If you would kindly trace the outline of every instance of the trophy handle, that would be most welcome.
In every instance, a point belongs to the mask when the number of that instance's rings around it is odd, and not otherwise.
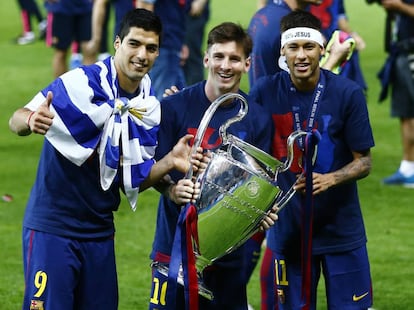
[[[206,110],[200,123],[194,141],[190,154],[190,160],[192,155],[196,154],[198,147],[200,147],[206,130],[209,123],[212,117],[219,106],[224,102],[230,99],[236,98],[240,100],[241,104],[241,107],[238,113],[233,117],[229,119],[223,124],[219,127],[219,133],[222,139],[223,144],[227,143],[227,136],[226,131],[229,126],[235,122],[239,121],[247,114],[248,110],[248,105],[246,99],[241,95],[237,93],[229,93],[222,95],[212,102],[208,109]],[[186,174],[185,178],[190,180],[193,176],[193,168],[191,164],[190,167]]]
[[[294,157],[294,153],[293,151],[296,140],[308,134],[306,132],[301,130],[297,130],[290,134],[287,141],[288,154],[287,159],[279,168],[278,172],[283,172],[287,171],[290,167],[293,161]],[[296,181],[284,195],[278,195],[275,202],[278,206],[278,213],[287,203],[292,197],[295,193],[294,187],[297,181]],[[312,158],[312,163],[314,163],[316,159],[317,151],[317,145],[315,151]],[[305,174],[302,172],[298,179],[302,177]],[[277,172],[275,176],[275,181],[276,181],[278,174]],[[278,193],[281,194],[282,192]]]
[[[285,172],[286,171],[290,168],[294,158],[294,144],[298,138],[300,138],[306,135],[308,133],[306,132],[301,130],[297,130],[290,134],[287,140],[287,147],[288,153],[287,160],[279,167],[279,171],[281,172]]]

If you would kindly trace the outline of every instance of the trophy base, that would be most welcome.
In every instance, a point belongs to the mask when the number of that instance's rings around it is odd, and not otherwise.
[[[203,297],[209,300],[213,300],[214,296],[212,292],[207,288],[203,282],[203,281],[199,274],[197,274],[198,282],[198,294]],[[155,262],[151,263],[151,267],[157,269],[157,271],[164,275],[164,276],[168,277],[169,269],[170,268],[166,265],[161,263]],[[184,280],[182,267],[180,265],[180,268],[177,279],[177,283],[183,286],[184,286]]]

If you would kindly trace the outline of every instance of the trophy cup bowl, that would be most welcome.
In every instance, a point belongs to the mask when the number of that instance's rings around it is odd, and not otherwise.
[[[198,279],[199,294],[209,299],[215,297],[202,282],[202,273],[204,269],[218,259],[236,249],[257,232],[263,219],[273,206],[277,205],[279,212],[295,193],[293,186],[284,194],[277,185],[278,174],[288,170],[293,160],[293,146],[296,139],[306,134],[302,131],[296,131],[290,135],[287,142],[288,152],[288,159],[283,163],[261,150],[226,132],[227,128],[233,123],[242,119],[247,114],[248,106],[244,97],[236,93],[228,93],[216,99],[205,113],[201,121],[195,137],[192,151],[193,155],[200,145],[209,122],[215,111],[222,103],[231,99],[239,99],[241,107],[237,115],[227,120],[219,129],[222,142],[221,146],[213,152],[205,170],[195,176],[191,167],[185,178],[191,179],[195,178],[200,184],[200,193],[195,202],[197,217],[198,242],[193,244]],[[159,267],[164,274],[168,273],[167,267]],[[182,274],[178,276],[177,282],[183,284]]]

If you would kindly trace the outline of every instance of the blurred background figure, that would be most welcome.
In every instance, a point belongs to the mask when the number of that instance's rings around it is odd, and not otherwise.
[[[114,10],[114,26],[112,34],[114,41],[119,32],[120,23],[124,15],[129,11],[135,8],[136,5],[134,0],[94,0],[92,14],[92,30],[91,38],[84,47],[84,48],[88,53],[93,55],[98,60],[102,60],[112,55],[108,49],[108,39],[109,35],[108,28],[109,24],[110,12]]]
[[[75,41],[73,41],[71,45],[71,52],[69,69],[73,69],[78,67],[82,65],[83,57],[80,50],[79,42]]]
[[[186,19],[186,28],[185,43],[182,50],[182,56],[183,67],[186,83],[187,85],[191,85],[204,79],[203,53],[202,48],[202,43],[204,40],[205,32],[205,28],[209,19],[210,13],[209,0],[193,0],[190,11]]]
[[[68,57],[72,42],[79,42],[79,47],[82,54],[82,64],[91,64],[95,62],[96,57],[83,48],[91,37],[91,21],[93,0],[62,0],[58,1],[50,0],[46,0],[45,5],[48,12],[48,30],[46,40],[48,46],[52,46],[55,50],[52,61],[53,74],[56,78],[68,70]]]
[[[354,49],[351,57],[346,62],[342,64],[340,74],[345,76],[356,82],[366,91],[367,89],[367,85],[360,66],[359,56],[359,52],[365,48],[366,44],[362,37],[356,32],[352,30],[345,8],[344,1],[342,0],[324,0],[319,6],[310,6],[310,12],[321,20],[322,26],[321,31],[327,40],[332,37],[335,31],[339,30],[343,32],[342,34],[355,40],[355,49]]]
[[[391,85],[391,116],[400,119],[400,137],[402,145],[402,157],[399,167],[395,173],[383,179],[383,184],[388,185],[401,185],[408,188],[414,188],[414,0],[387,0],[379,1],[367,0],[368,3],[377,3],[382,5],[387,12],[385,39],[385,47],[389,55],[383,68],[379,74],[383,88],[380,95],[380,101],[386,100],[388,85]]]
[[[161,100],[165,90],[175,85],[178,89],[182,89],[186,84],[182,62],[182,49],[184,44],[186,31],[186,17],[189,13],[191,9],[191,5],[192,1],[178,0],[137,0],[137,4],[138,8],[143,8],[152,11],[159,16],[162,22],[163,28],[161,39],[160,54],[150,72],[153,87],[156,93],[157,98]]]
[[[34,42],[36,38],[36,34],[32,25],[32,18],[36,18],[35,19],[37,23],[38,39],[44,39],[45,37],[47,22],[39,8],[35,0],[17,0],[20,9],[22,25],[22,34],[16,39],[16,43],[20,45],[24,45],[29,44]]]

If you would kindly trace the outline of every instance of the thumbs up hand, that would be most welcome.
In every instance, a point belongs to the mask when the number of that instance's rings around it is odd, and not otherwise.
[[[37,110],[30,112],[27,118],[27,124],[31,131],[35,133],[45,135],[49,129],[53,122],[54,114],[50,110],[50,106],[52,102],[53,98],[53,94],[50,90],[47,94],[45,101],[41,104]]]

